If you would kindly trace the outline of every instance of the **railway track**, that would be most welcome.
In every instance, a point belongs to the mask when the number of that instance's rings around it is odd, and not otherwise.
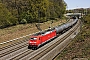
[[[27,48],[26,49],[24,47],[27,47],[28,45],[27,43],[28,43],[28,39],[20,41],[11,45],[10,45],[0,48],[0,59],[5,60],[7,58],[11,57],[16,54],[22,51],[22,50],[26,50]],[[24,49],[23,49],[24,48]],[[12,53],[13,53],[13,54]]]
[[[34,60],[41,59],[41,57],[43,57],[45,55],[58,45],[71,35],[77,28],[79,24],[79,21],[74,27],[69,30],[69,32],[65,32],[68,34],[65,34],[67,35],[63,34],[59,37],[47,44],[40,48],[36,50],[27,49],[28,43],[27,45],[27,40],[21,42],[15,43],[17,44],[10,45],[1,49],[0,50],[0,59],[3,60]]]
[[[0,47],[0,52],[11,47],[18,45],[24,42],[28,41],[29,38],[25,38],[22,40],[9,45],[3,46],[5,47]]]
[[[58,45],[67,38],[77,29],[78,25],[76,26],[75,27],[75,28],[68,33],[68,34],[64,36],[60,39],[59,38],[55,39],[53,42],[49,42],[51,43],[38,51],[33,52],[22,58],[19,60],[38,60],[42,57],[49,52]],[[57,41],[56,42],[56,40],[57,40]],[[33,54],[33,55],[32,56],[32,54]]]
[[[23,43],[27,41],[28,40],[22,40],[24,41],[20,41],[16,43],[10,45],[0,48],[0,52],[4,52],[2,51],[5,50],[10,49]]]

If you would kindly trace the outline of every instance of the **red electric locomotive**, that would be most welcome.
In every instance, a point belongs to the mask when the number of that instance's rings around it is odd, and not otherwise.
[[[56,37],[56,30],[54,29],[50,29],[44,32],[40,32],[36,34],[32,35],[29,41],[29,45],[28,48],[36,48],[43,44],[44,43],[55,37]]]

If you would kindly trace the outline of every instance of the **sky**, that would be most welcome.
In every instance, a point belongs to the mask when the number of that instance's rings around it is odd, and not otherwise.
[[[67,4],[67,10],[71,9],[82,8],[90,8],[90,0],[64,0]]]

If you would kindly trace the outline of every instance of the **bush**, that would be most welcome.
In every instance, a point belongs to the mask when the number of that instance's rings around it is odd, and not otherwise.
[[[85,23],[90,24],[90,14],[84,17]]]
[[[22,24],[27,24],[27,23],[26,19],[23,19],[19,22]]]

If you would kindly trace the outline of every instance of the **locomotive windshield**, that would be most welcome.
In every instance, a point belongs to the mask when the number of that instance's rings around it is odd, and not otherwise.
[[[30,38],[30,40],[37,40],[37,38]]]

